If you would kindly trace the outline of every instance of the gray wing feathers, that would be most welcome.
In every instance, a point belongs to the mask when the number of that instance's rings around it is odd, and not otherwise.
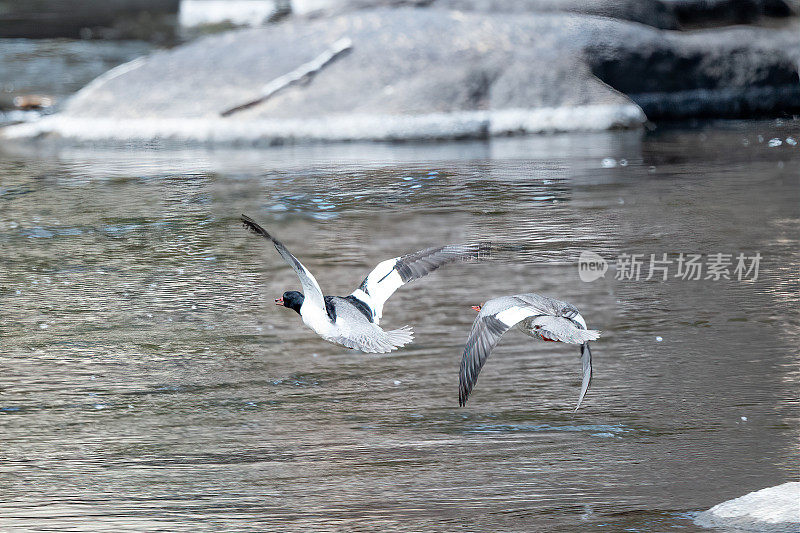
[[[532,328],[545,338],[571,344],[582,344],[586,342],[596,340],[600,335],[600,331],[583,329],[581,325],[570,319],[545,315],[531,318],[529,325]]]
[[[541,324],[542,328],[540,332],[544,336],[567,343],[581,344],[580,353],[582,380],[580,395],[575,411],[577,411],[585,397],[592,379],[592,356],[589,342],[598,339],[601,333],[596,330],[589,330],[584,319],[574,305],[547,297],[535,294],[524,294],[514,297],[531,304],[551,316],[545,316],[535,317],[532,322]]]
[[[337,334],[329,340],[366,353],[388,353],[412,341],[413,337],[413,330],[408,326],[395,330],[385,331],[376,324],[370,321],[346,299],[334,296],[331,301],[335,309],[337,319],[335,323],[338,330]]]
[[[355,335],[346,337],[342,336],[330,338],[329,340],[349,348],[355,349],[367,353],[387,353],[393,351],[402,346],[409,343],[413,340],[413,329],[409,326],[405,326],[397,330],[385,331],[375,325],[375,331],[370,334]]]
[[[592,376],[592,371],[591,352],[588,341],[581,346],[580,354],[582,370],[582,384],[579,399],[575,411],[578,410],[590,385]]]
[[[313,276],[300,262],[296,257],[291,254],[281,242],[276,239],[257,223],[246,215],[242,214],[241,221],[246,228],[255,234],[260,235],[272,242],[276,249],[286,262],[291,266],[298,276],[301,283],[306,301],[316,306],[325,307],[323,294],[317,282]]]
[[[522,294],[511,297],[517,301],[517,305],[522,304],[539,312],[536,314],[545,314],[555,316],[566,316],[573,313],[577,314],[577,309],[572,305],[562,301],[557,300],[553,298],[532,293]]]
[[[445,264],[456,261],[476,258],[480,248],[476,245],[448,245],[443,247],[430,248],[399,257],[394,268],[400,274],[402,281],[406,283],[425,276]]]
[[[359,287],[352,295],[363,301],[372,308],[376,322],[381,319],[383,306],[390,296],[400,287],[407,283],[425,276],[431,272],[448,263],[463,260],[479,258],[481,247],[477,245],[449,245],[441,247],[430,248],[403,256],[386,260],[378,264],[361,283]]]
[[[462,356],[459,374],[459,405],[464,406],[471,391],[476,383],[478,375],[488,356],[503,334],[511,327],[498,319],[492,314],[484,314],[483,309],[474,322]]]

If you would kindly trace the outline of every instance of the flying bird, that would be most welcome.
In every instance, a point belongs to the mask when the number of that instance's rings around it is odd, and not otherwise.
[[[313,275],[285,246],[249,217],[242,215],[240,219],[247,229],[270,240],[284,260],[293,268],[300,280],[302,291],[287,291],[274,303],[295,310],[306,325],[327,341],[367,353],[388,353],[413,341],[413,332],[410,326],[388,331],[379,326],[385,302],[400,286],[427,275],[446,263],[478,257],[479,245],[451,245],[427,249],[381,262],[367,276],[353,293],[345,297],[325,296]]]
[[[596,330],[589,330],[583,317],[573,305],[541,295],[529,293],[491,299],[482,306],[471,306],[479,313],[474,322],[463,352],[459,375],[459,405],[464,406],[476,382],[480,371],[489,355],[504,333],[515,326],[527,335],[545,341],[579,344],[582,369],[582,386],[576,410],[580,407],[591,381],[592,373],[590,342],[599,338],[600,332]]]

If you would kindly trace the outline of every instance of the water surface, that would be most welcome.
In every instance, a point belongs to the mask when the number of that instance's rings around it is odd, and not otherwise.
[[[0,453],[0,527],[15,530],[322,531],[342,530],[597,531],[695,531],[691,514],[748,492],[797,478],[800,171],[800,125],[765,121],[637,133],[576,134],[456,144],[288,147],[257,151],[137,151],[11,146],[0,152],[0,425],[4,437]],[[491,241],[500,249],[488,263],[452,265],[398,291],[384,309],[386,327],[415,326],[416,342],[391,355],[366,355],[325,343],[271,300],[299,283],[271,246],[240,228],[238,214],[248,213],[273,231],[313,271],[328,294],[348,294],[370,268],[385,258],[446,242]],[[457,406],[457,372],[461,349],[475,314],[469,307],[496,295],[535,291],[574,303],[604,336],[595,345],[595,377],[583,408],[573,413],[581,382],[577,349],[508,333],[489,360],[465,409]],[[580,281],[576,262],[581,250],[593,250],[611,261],[622,253],[761,253],[758,280],[614,280],[614,269],[592,284]]]

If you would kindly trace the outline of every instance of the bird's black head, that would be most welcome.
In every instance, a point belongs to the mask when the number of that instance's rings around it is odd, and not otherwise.
[[[286,291],[281,298],[275,300],[275,303],[294,310],[300,315],[300,309],[302,305],[304,300],[304,296],[301,292],[295,291]]]

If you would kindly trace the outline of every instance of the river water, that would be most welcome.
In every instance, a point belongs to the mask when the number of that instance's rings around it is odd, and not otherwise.
[[[0,530],[161,531],[455,531],[696,531],[692,515],[726,499],[798,478],[800,191],[800,123],[769,121],[661,129],[648,133],[615,132],[504,139],[481,143],[281,147],[265,150],[108,150],[45,146],[4,146],[0,160]],[[416,342],[390,355],[367,355],[326,343],[301,324],[297,315],[272,303],[284,290],[300,288],[294,275],[269,244],[240,227],[239,213],[247,213],[267,226],[311,269],[328,294],[347,294],[382,259],[444,243],[491,240],[496,252],[486,262],[451,265],[399,290],[384,309],[385,327],[415,326]],[[594,345],[594,381],[582,408],[573,413],[581,382],[577,349],[508,332],[489,359],[466,408],[457,407],[458,364],[474,314],[470,307],[494,296],[534,291],[572,302],[603,335]],[[733,254],[729,280],[676,278],[679,254],[701,253],[705,276],[710,254]],[[600,254],[612,267],[597,281],[581,282],[576,261],[584,249]],[[737,254],[761,257],[757,279],[752,271],[740,281],[734,270]],[[624,254],[644,254],[640,279],[625,279]],[[674,262],[648,280],[650,253]]]

